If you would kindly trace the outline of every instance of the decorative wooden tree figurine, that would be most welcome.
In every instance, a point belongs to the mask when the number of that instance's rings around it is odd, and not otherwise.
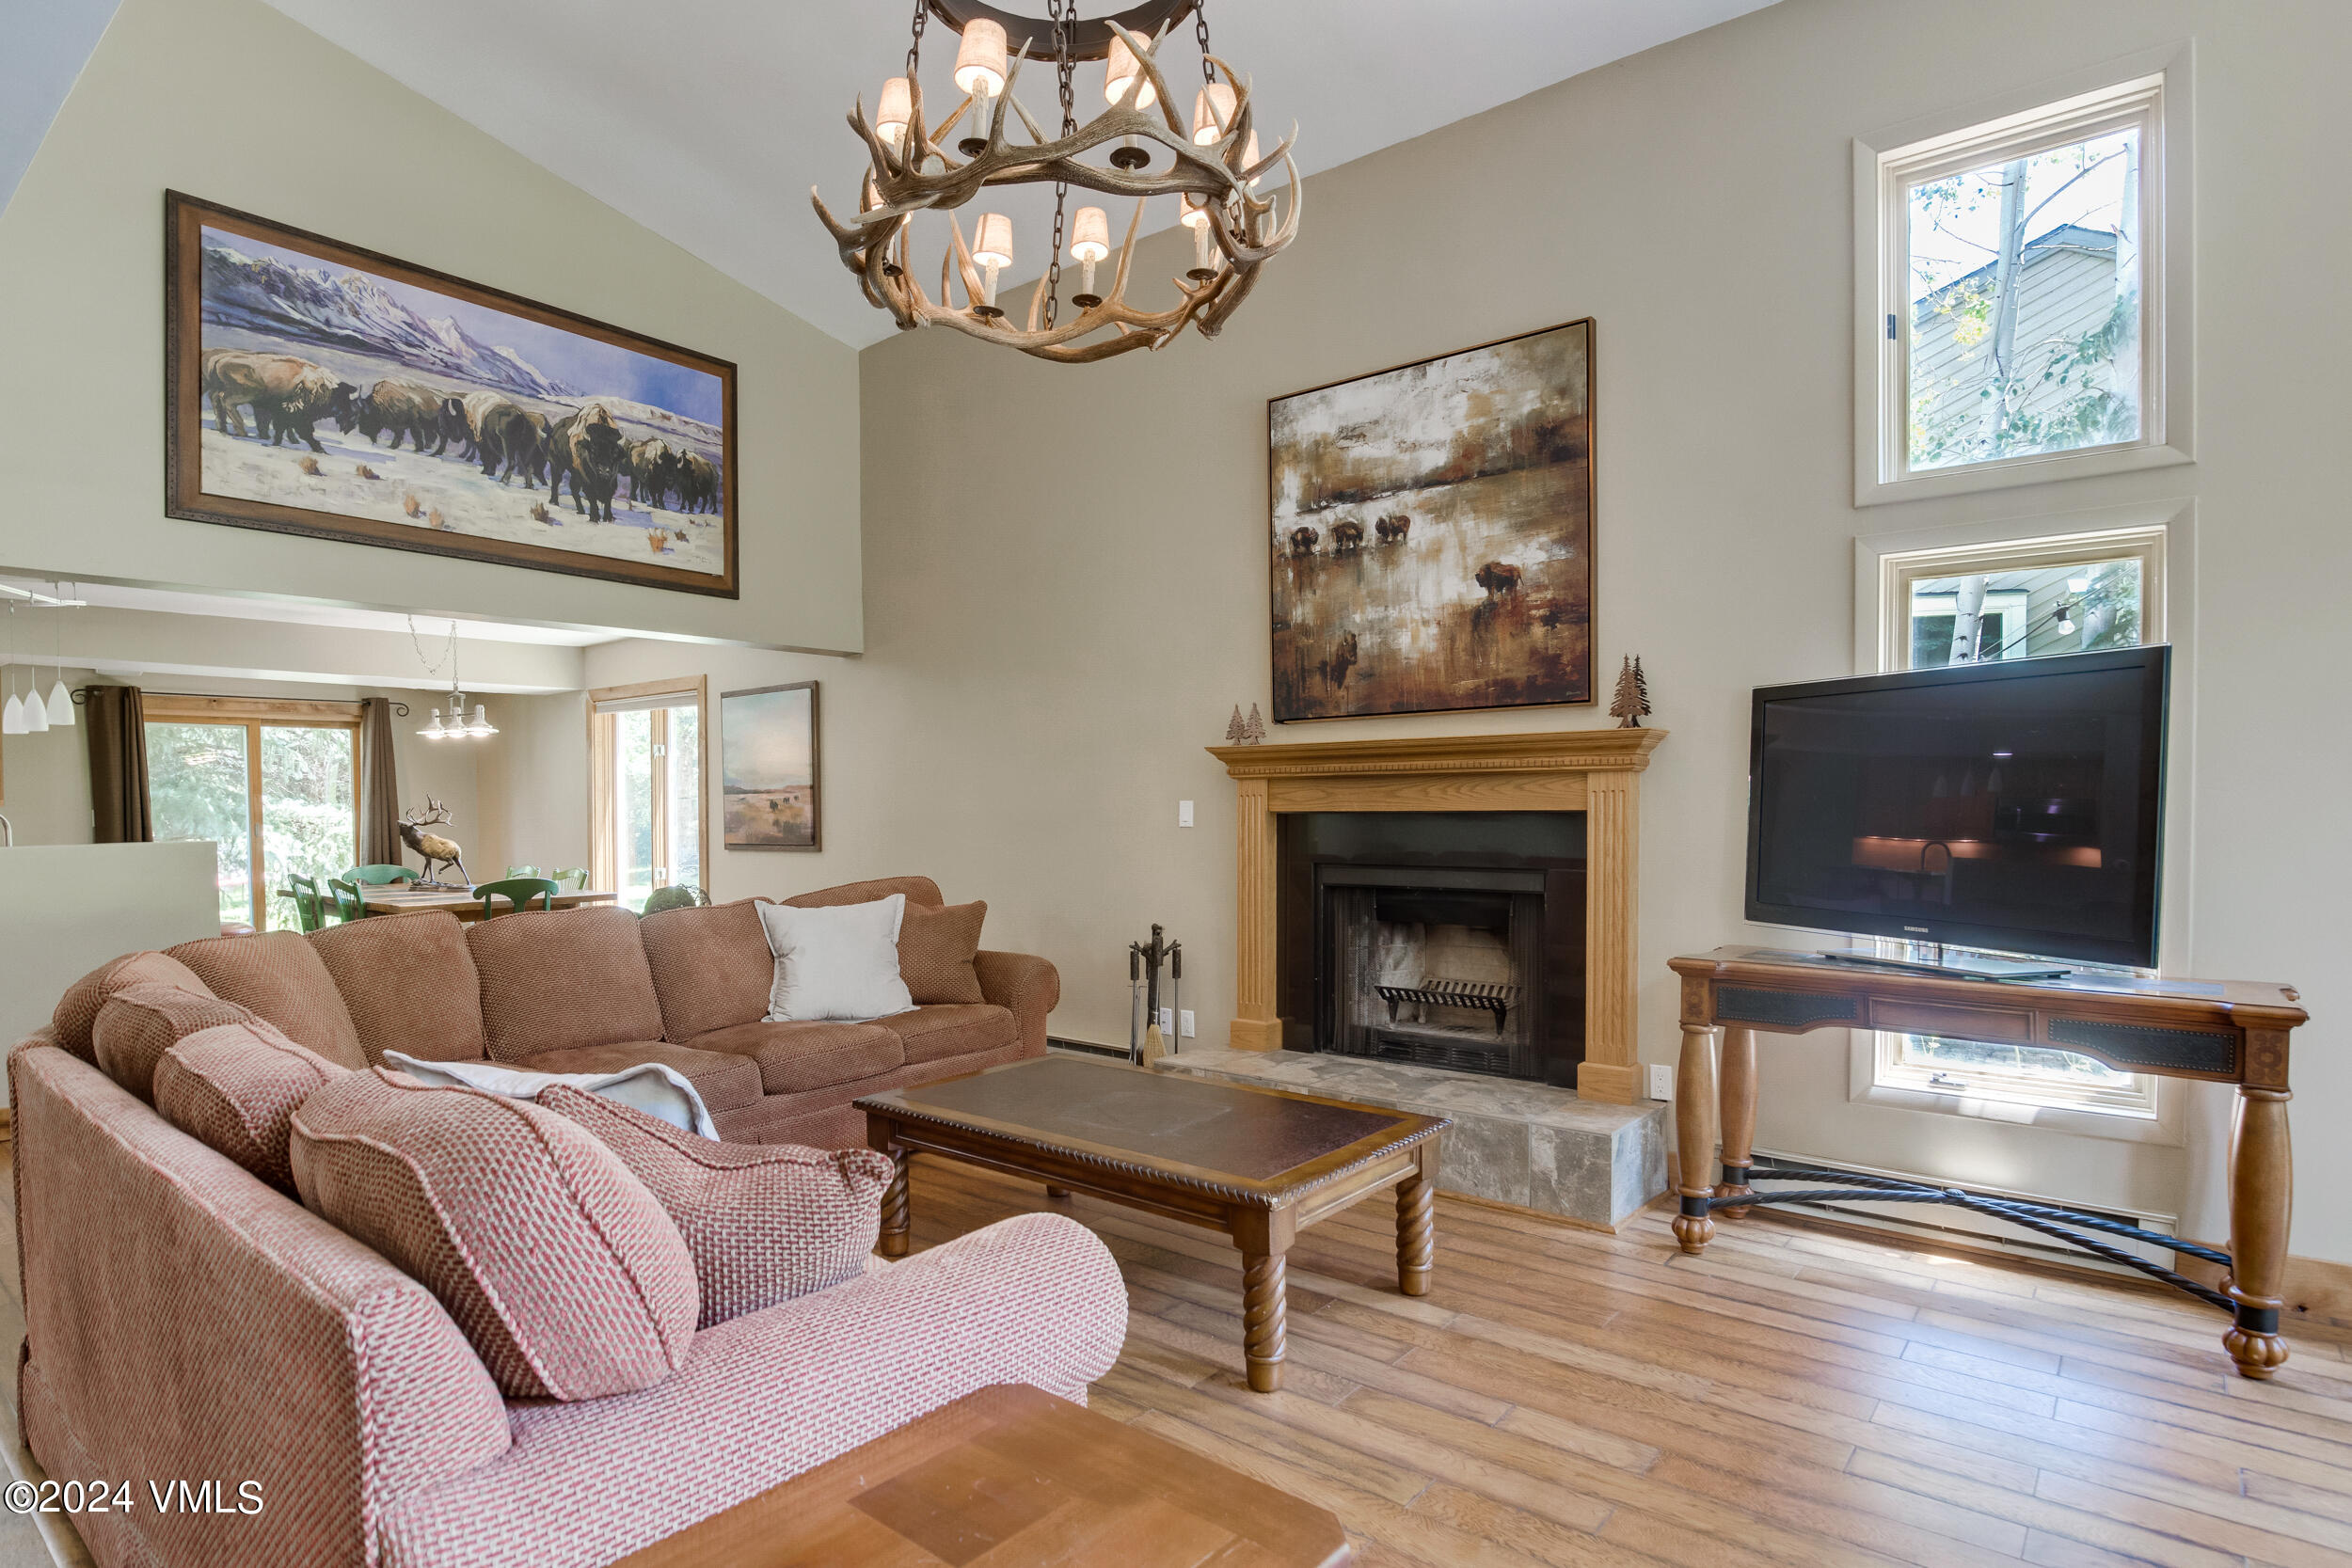
[[[1238,705],[1234,705],[1224,738],[1228,745],[1245,745],[1248,740],[1247,728]]]
[[[1619,727],[1642,727],[1640,718],[1652,712],[1645,675],[1638,658],[1628,655],[1616,683],[1609,713],[1620,720]]]
[[[1253,702],[1246,725],[1243,743],[1253,745],[1263,743],[1266,739],[1267,732],[1258,705]]]

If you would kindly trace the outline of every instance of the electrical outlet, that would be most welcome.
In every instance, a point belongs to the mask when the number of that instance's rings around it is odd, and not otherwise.
[[[1178,827],[1187,829],[1194,826],[1194,801],[1185,800],[1178,802]]]
[[[1197,1035],[1195,1013],[1193,1009],[1184,1009],[1179,1012],[1180,1037],[1193,1037]]]
[[[1158,1022],[1164,1037],[1174,1032],[1176,1024],[1174,1010],[1168,1007],[1163,1007],[1158,1010]]]
[[[1675,1068],[1667,1064],[1647,1064],[1647,1098],[1661,1101],[1671,1101],[1674,1097]]]

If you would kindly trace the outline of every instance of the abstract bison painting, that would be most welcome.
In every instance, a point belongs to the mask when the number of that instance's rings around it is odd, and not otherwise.
[[[737,594],[734,366],[527,300],[173,193],[167,197],[168,515],[729,596]]]
[[[1273,692],[1276,721],[1592,702],[1593,478],[1591,449],[1592,323],[1587,319],[1269,402]]]

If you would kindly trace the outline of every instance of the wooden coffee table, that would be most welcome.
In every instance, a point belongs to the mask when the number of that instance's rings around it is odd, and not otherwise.
[[[622,1560],[615,1568],[778,1568],[855,1563],[862,1568],[937,1568],[941,1564],[1053,1564],[1059,1568],[1343,1568],[1351,1553],[1336,1516],[1197,1453],[1025,1386],[997,1386],[977,1391]]]
[[[880,1251],[887,1258],[906,1255],[909,1234],[908,1160],[920,1149],[1042,1181],[1051,1196],[1073,1190],[1225,1232],[1243,1253],[1245,1347],[1248,1386],[1261,1393],[1279,1389],[1285,1344],[1285,1254],[1300,1229],[1376,1192],[1396,1188],[1398,1286],[1408,1296],[1427,1293],[1434,1252],[1432,1207],[1439,1138],[1451,1120],[1327,1099],[1207,1081],[1110,1062],[1053,1054],[921,1086],[885,1091],[853,1102],[867,1115],[869,1145],[892,1158],[896,1172],[883,1199]]]

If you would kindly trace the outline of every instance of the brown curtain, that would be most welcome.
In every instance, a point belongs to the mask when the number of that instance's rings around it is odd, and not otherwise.
[[[401,864],[403,845],[398,829],[399,805],[391,719],[392,702],[380,696],[364,702],[360,734],[358,816],[361,864]]]
[[[93,685],[86,689],[87,701],[82,719],[87,737],[93,814],[93,839],[99,843],[151,842],[154,837],[149,789],[149,775],[141,691],[135,687]]]

